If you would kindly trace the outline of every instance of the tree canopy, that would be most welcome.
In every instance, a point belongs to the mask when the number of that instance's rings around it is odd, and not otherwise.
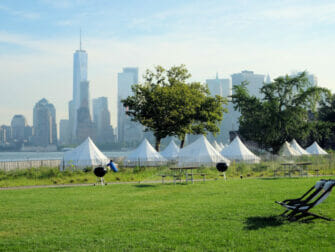
[[[207,132],[217,133],[221,129],[217,126],[222,119],[224,111],[223,105],[227,101],[219,96],[211,97],[207,87],[197,82],[187,83],[187,81],[191,76],[185,66],[174,66],[167,70],[160,66],[156,66],[154,71],[147,70],[144,76],[144,84],[137,84],[132,86],[133,95],[128,97],[122,101],[124,106],[128,108],[126,113],[134,120],[144,125],[147,131],[152,131],[156,139],[156,150],[159,151],[161,139],[170,136],[178,136],[181,140],[181,148],[183,145],[186,134],[204,134]]]
[[[265,84],[260,90],[261,98],[249,95],[247,88],[248,83],[245,82],[240,85],[233,86],[233,92],[232,99],[235,108],[241,112],[239,120],[240,126],[239,131],[244,138],[257,142],[262,147],[276,153],[284,141],[294,139],[305,139],[309,136],[311,129],[309,122],[309,111],[315,111],[317,102],[320,98],[322,93],[328,93],[329,91],[319,87],[311,86],[306,76],[305,71],[295,76],[284,76],[276,78],[272,83]]]

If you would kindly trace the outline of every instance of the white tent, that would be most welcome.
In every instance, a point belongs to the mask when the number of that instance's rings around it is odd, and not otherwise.
[[[297,143],[295,139],[294,139],[290,142],[290,146],[296,151],[300,154],[303,155],[308,155],[311,153],[309,153],[305,150]]]
[[[221,151],[221,154],[225,157],[231,159],[229,160],[234,160],[246,162],[251,163],[259,163],[261,159],[249,150],[243,143],[237,135],[234,140],[226,147]]]
[[[156,166],[161,165],[166,163],[168,161],[161,154],[156,151],[148,141],[147,139],[144,139],[140,145],[134,150],[129,153],[126,157],[123,163],[127,166]]]
[[[211,166],[215,166],[219,162],[226,162],[229,166],[230,161],[221,155],[209,142],[205,136],[200,136],[196,141],[180,150],[177,158],[179,167],[190,167]]]
[[[69,151],[65,152],[63,158],[63,168],[66,167],[71,167],[82,168],[94,166],[103,165],[103,166],[109,163],[109,159],[98,149],[89,136],[86,140],[74,149]]]
[[[214,139],[214,142],[212,146],[219,152],[223,149],[222,148]]]
[[[286,140],[285,142],[280,149],[278,153],[280,156],[289,157],[296,156],[300,156],[301,154],[291,147],[289,143]]]
[[[327,155],[328,153],[320,147],[316,141],[313,144],[306,148],[306,151],[311,154],[316,155]]]
[[[180,150],[180,148],[176,145],[174,141],[172,140],[166,148],[161,153],[162,156],[169,160],[174,160],[176,159],[178,154]]]

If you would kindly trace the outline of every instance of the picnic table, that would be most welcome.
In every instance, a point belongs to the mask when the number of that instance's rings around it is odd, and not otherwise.
[[[292,162],[287,162],[289,163],[281,163],[281,166],[283,166],[284,172],[284,176],[287,175],[291,177],[291,175],[295,172],[299,172],[300,176],[306,175],[307,177],[308,173],[308,166],[313,164],[310,162],[300,162],[296,163]]]
[[[200,167],[170,167],[169,169],[174,172],[173,173],[172,175],[174,179],[174,183],[176,183],[177,179],[179,179],[181,183],[182,179],[182,177],[185,176],[185,182],[188,183],[188,181],[191,181],[193,185],[194,181],[194,175],[201,175],[203,178],[204,183],[205,181],[206,174],[204,173],[194,173],[193,171],[199,168]],[[164,178],[169,175],[163,173],[162,178],[162,183],[164,183]]]

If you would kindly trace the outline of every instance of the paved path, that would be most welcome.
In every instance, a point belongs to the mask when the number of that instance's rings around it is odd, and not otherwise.
[[[94,186],[94,184],[92,183],[87,183],[85,184],[68,184],[48,185],[40,185],[26,186],[6,187],[0,187],[0,191],[3,190],[13,190],[24,189],[43,188],[49,188],[68,187],[75,187],[90,186]],[[153,184],[162,183],[162,181],[160,180],[156,180],[154,181],[142,181],[122,182],[113,182],[107,183],[108,185],[127,184]],[[173,180],[166,180],[163,182],[168,183],[173,183]],[[204,180],[200,179],[198,180],[193,180],[196,182],[201,182]],[[206,179],[206,181],[213,180],[211,179]],[[99,186],[99,184],[96,185]],[[181,181],[184,182],[186,181]]]

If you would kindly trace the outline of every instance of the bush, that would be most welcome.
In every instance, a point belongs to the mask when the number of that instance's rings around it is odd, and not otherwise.
[[[260,163],[261,164],[257,164],[251,168],[252,171],[257,172],[262,172],[267,170],[268,168],[268,166]]]

